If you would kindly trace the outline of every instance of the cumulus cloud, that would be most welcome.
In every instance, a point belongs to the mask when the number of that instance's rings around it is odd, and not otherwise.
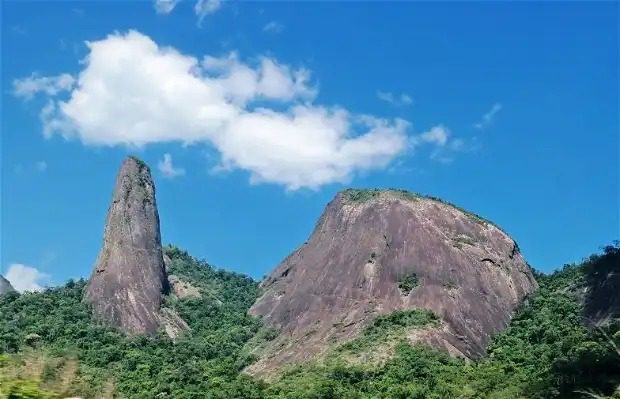
[[[218,79],[210,82],[229,100],[236,103],[244,104],[251,100],[260,98],[285,101],[289,101],[298,98],[310,100],[316,96],[316,89],[309,85],[310,72],[302,68],[294,70],[287,66],[283,65],[272,59],[260,56],[258,65],[254,68],[239,61],[237,53],[233,52],[224,57],[205,56],[201,65],[205,72],[218,75]]]
[[[502,111],[502,105],[499,103],[495,103],[488,112],[483,115],[480,121],[474,124],[474,127],[478,129],[483,129],[491,125],[493,122],[498,112]]]
[[[42,92],[51,96],[55,95],[63,91],[67,91],[71,89],[75,82],[74,77],[68,74],[62,74],[57,76],[47,77],[41,77],[36,74],[32,74],[31,76],[13,81],[13,92],[15,96],[27,99],[31,98],[36,94]]]
[[[6,273],[5,277],[18,292],[31,291],[42,291],[44,282],[50,277],[46,274],[41,272],[36,268],[17,263],[10,264]]]
[[[155,143],[174,142],[210,145],[219,153],[218,171],[240,169],[249,172],[251,183],[274,183],[283,185],[289,190],[304,188],[316,189],[326,184],[348,181],[359,172],[384,168],[397,157],[417,145],[445,146],[449,139],[443,138],[441,131],[434,130],[412,138],[407,134],[411,124],[401,119],[388,119],[351,113],[346,108],[315,104],[317,88],[313,85],[309,71],[285,65],[272,58],[259,56],[252,62],[245,62],[235,53],[217,57],[210,55],[200,58],[180,53],[175,48],[159,46],[147,36],[135,31],[123,34],[115,32],[104,39],[87,43],[89,53],[81,63],[82,69],[67,95],[46,91],[48,101],[40,112],[45,137],[60,135],[67,139],[77,139],[89,146],[119,146],[140,147]]]
[[[220,9],[222,5],[222,0],[198,0],[193,8],[195,12],[198,17],[198,26],[201,26],[204,19],[207,15],[214,13]]]
[[[270,22],[263,26],[263,31],[269,33],[281,33],[284,28],[284,26],[280,23],[276,21],[270,21]]]
[[[185,169],[177,167],[173,164],[172,157],[169,153],[163,155],[163,159],[158,162],[158,168],[164,177],[173,178],[185,175]]]
[[[413,102],[412,98],[409,95],[402,93],[399,95],[389,92],[377,91],[377,97],[381,100],[385,102],[389,103],[395,106],[404,106],[411,105]]]
[[[154,7],[157,13],[160,14],[168,14],[172,12],[180,0],[154,0]]]

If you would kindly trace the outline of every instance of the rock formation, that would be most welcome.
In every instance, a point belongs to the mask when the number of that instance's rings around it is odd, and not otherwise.
[[[94,315],[108,324],[130,334],[153,334],[164,322],[160,314],[163,295],[169,290],[162,252],[159,219],[155,196],[155,189],[148,165],[132,156],[124,161],[118,174],[111,204],[108,211],[102,248],[85,292],[84,300],[92,306]]]
[[[284,260],[262,283],[265,292],[250,309],[251,314],[262,317],[267,325],[279,330],[279,336],[266,347],[259,361],[247,370],[257,374],[266,373],[283,365],[302,361],[322,353],[334,342],[344,342],[353,338],[378,315],[402,309],[423,308],[432,310],[441,320],[441,326],[428,333],[420,334],[416,339],[457,356],[475,358],[483,355],[490,337],[507,326],[513,312],[523,299],[538,286],[516,243],[503,231],[486,220],[439,200],[396,190],[347,190],[338,194],[328,205],[308,241]]]
[[[586,324],[593,326],[605,325],[620,317],[620,245],[608,246],[604,248],[603,254],[597,256],[593,256],[586,260],[584,268],[584,287],[578,287],[578,295],[581,299],[584,306],[584,313]]]
[[[2,276],[0,274],[0,295],[2,295],[6,293],[15,291],[9,281]]]

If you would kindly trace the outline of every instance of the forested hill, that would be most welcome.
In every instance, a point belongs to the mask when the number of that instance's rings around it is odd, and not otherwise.
[[[423,347],[409,345],[401,333],[408,328],[420,328],[437,322],[433,315],[422,311],[402,312],[378,318],[359,338],[343,344],[335,341],[333,349],[320,360],[292,368],[269,382],[256,381],[243,372],[266,341],[274,338],[274,332],[262,327],[260,322],[246,313],[259,294],[258,283],[245,276],[216,269],[174,247],[167,248],[170,275],[182,282],[165,298],[164,306],[173,310],[187,322],[189,329],[174,341],[162,332],[155,337],[128,337],[93,322],[89,308],[81,302],[85,281],[70,281],[63,287],[52,288],[39,293],[10,293],[0,296],[0,398],[62,398],[69,397],[98,398],[270,398],[311,399],[346,398],[464,398],[479,399],[620,397],[620,322],[618,318],[620,262],[620,246],[614,245],[576,265],[570,265],[550,275],[536,275],[540,287],[517,312],[508,329],[494,338],[484,359],[469,364]],[[371,355],[386,348],[390,355],[379,358]]]

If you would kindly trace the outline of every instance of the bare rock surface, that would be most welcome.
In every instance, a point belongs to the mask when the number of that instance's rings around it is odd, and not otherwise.
[[[279,336],[268,344],[258,361],[247,370],[254,374],[266,374],[285,365],[310,359],[324,352],[334,343],[341,343],[353,338],[378,315],[403,309],[420,308],[430,309],[441,318],[442,327],[418,336],[418,340],[454,355],[472,359],[483,355],[491,336],[506,327],[515,309],[527,295],[538,288],[530,268],[521,255],[517,244],[503,231],[486,220],[439,200],[396,190],[347,190],[338,194],[328,205],[307,242],[285,259],[262,283],[265,292],[250,309],[251,314],[262,317],[267,325],[279,330]]]
[[[173,309],[167,308],[162,308],[160,312],[160,320],[163,327],[164,331],[172,340],[176,340],[180,336],[186,331],[190,329],[188,325]]]
[[[179,299],[193,298],[196,299],[202,298],[202,293],[201,295],[200,290],[189,282],[182,279],[175,275],[169,275],[168,279],[170,286],[171,292]]]
[[[0,275],[0,295],[2,295],[9,292],[14,292],[15,290],[7,279]]]
[[[584,305],[584,314],[586,323],[591,326],[596,326],[607,325],[620,317],[620,245],[604,247],[604,252],[600,256],[592,257],[588,260],[584,269],[585,273],[585,285],[581,299]]]
[[[160,313],[163,296],[169,290],[162,253],[159,219],[155,196],[155,188],[148,165],[133,157],[129,157],[123,163],[117,177],[111,204],[108,211],[104,234],[103,244],[85,293],[84,300],[92,306],[95,316],[112,326],[130,334],[151,334],[157,331],[163,322]]]

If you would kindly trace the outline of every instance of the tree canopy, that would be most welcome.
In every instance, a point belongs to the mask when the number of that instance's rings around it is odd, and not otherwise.
[[[620,322],[617,314],[602,320],[587,319],[592,314],[599,314],[606,301],[614,306],[618,290],[609,289],[610,278],[620,273],[620,246],[612,245],[581,263],[567,266],[551,275],[536,274],[540,289],[525,301],[506,330],[492,339],[487,357],[475,362],[467,362],[407,341],[405,330],[432,326],[438,322],[435,316],[423,310],[403,311],[377,318],[358,338],[347,343],[337,344],[324,358],[291,367],[269,383],[245,375],[244,368],[255,360],[252,348],[259,346],[261,341],[273,339],[276,332],[262,326],[260,320],[247,315],[247,310],[260,294],[258,283],[243,275],[217,269],[175,247],[165,250],[171,259],[170,272],[198,288],[202,296],[180,299],[171,294],[165,300],[165,306],[174,309],[192,328],[174,342],[163,333],[151,337],[128,337],[97,323],[81,299],[86,281],[69,281],[65,285],[34,293],[9,293],[0,297],[0,399],[49,399],[76,396],[87,398],[214,398],[277,399],[464,398],[479,399],[620,397]],[[352,361],[354,353],[384,349],[388,343],[391,355],[377,362]]]

